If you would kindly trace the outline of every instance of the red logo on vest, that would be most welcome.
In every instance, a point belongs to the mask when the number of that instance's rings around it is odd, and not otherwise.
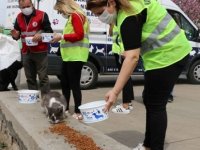
[[[36,22],[34,22],[32,23],[33,27],[37,27],[38,25],[38,23]]]

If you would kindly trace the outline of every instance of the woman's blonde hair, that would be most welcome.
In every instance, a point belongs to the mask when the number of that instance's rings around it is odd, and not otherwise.
[[[88,24],[88,20],[87,17],[85,13],[77,3],[73,0],[57,0],[56,5],[55,3],[54,9],[58,11],[59,13],[63,13],[65,15],[73,13],[77,13],[76,12],[83,15],[85,18],[85,22],[86,20]],[[88,26],[88,31],[89,29],[89,24]]]
[[[57,0],[56,5],[55,3],[54,9],[57,10],[57,11],[62,13],[66,15],[66,14],[70,14],[76,12],[77,12],[85,16],[86,16],[84,12],[78,4],[73,0]]]

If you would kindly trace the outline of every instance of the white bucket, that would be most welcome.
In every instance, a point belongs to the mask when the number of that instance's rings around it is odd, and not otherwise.
[[[36,103],[38,98],[39,98],[39,91],[35,90],[21,90],[17,91],[18,93],[18,97],[19,103],[31,104]]]
[[[42,35],[42,42],[50,42],[53,38],[53,33],[44,33],[40,34]]]
[[[32,41],[33,37],[25,37],[26,45],[29,46],[37,46],[38,44],[38,42],[34,42]]]
[[[80,110],[82,115],[83,115],[83,122],[88,123],[93,123],[97,122],[102,121],[108,118],[108,113],[105,113],[103,110],[105,106],[106,102],[103,100],[99,101],[96,101],[84,104],[80,106],[79,107]]]

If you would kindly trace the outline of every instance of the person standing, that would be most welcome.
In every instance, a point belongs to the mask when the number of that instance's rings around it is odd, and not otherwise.
[[[53,32],[48,16],[45,12],[38,10],[35,9],[31,0],[19,0],[19,7],[21,11],[17,16],[14,26],[14,28],[11,32],[12,37],[17,40],[21,37],[22,45],[22,60],[27,81],[28,89],[34,90],[38,90],[37,79],[37,74],[39,78],[39,84],[41,92],[41,96],[42,96],[50,91],[49,79],[47,74],[48,60],[47,54],[48,52],[48,47],[47,43],[44,43],[40,40],[42,39],[41,34],[42,32],[51,33]],[[25,40],[26,37],[33,37],[33,42],[38,42],[38,46],[27,46]]]
[[[123,88],[133,71],[136,67],[139,60],[141,54],[145,71],[144,76],[145,81],[144,86],[143,99],[146,110],[146,127],[145,138],[142,145],[140,144],[132,150],[163,150],[167,126],[167,114],[166,107],[168,98],[172,89],[189,58],[189,54],[192,48],[187,39],[183,30],[181,30],[163,6],[156,0],[139,0],[135,1],[123,0],[88,0],[87,3],[86,8],[91,11],[103,22],[109,24],[115,23],[119,32],[119,39],[123,42],[124,50],[123,57],[124,55],[124,61],[120,72],[114,87],[105,94],[106,105],[104,110],[107,112],[116,101],[119,94]]]
[[[64,28],[63,33],[64,34],[58,34],[60,33],[55,34],[53,40],[50,42],[54,43],[60,41],[60,47],[62,60],[62,64],[61,83],[63,95],[65,96],[67,103],[66,113],[69,109],[70,95],[70,91],[72,90],[75,106],[74,114],[72,116],[76,119],[81,120],[82,116],[79,109],[77,108],[81,105],[82,101],[82,95],[81,91],[80,86],[81,71],[84,63],[87,62],[88,57],[89,53],[89,38],[88,40],[89,24],[87,18],[85,14],[80,7],[75,1],[71,0],[60,0],[55,3],[54,9],[58,11],[58,13],[62,14],[63,17],[67,19],[67,22]]]
[[[130,76],[124,87],[122,91],[122,104],[116,105],[112,110],[113,113],[122,114],[129,114],[133,109],[132,100],[134,100],[134,96],[133,85],[132,81],[131,76]],[[110,27],[109,31],[111,36],[112,36],[113,41],[112,48],[112,53],[114,53],[114,55],[117,67],[118,67],[119,71],[121,70],[122,64],[124,60],[123,52],[123,46],[122,41],[120,41],[118,40],[119,34],[117,31],[117,27],[116,26],[112,24]]]

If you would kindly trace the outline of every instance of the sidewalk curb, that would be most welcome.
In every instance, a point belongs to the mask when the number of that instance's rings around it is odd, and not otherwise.
[[[71,145],[64,142],[64,138],[60,136],[53,134],[48,130],[50,126],[44,114],[42,114],[40,107],[40,103],[32,104],[22,104],[18,103],[17,99],[17,93],[14,91],[7,92],[1,92],[0,103],[1,108],[0,109],[0,121],[5,123],[12,140],[16,141],[20,148],[20,150],[60,150],[65,149],[72,150],[76,149]],[[83,134],[85,134],[90,137],[94,140],[96,144],[105,150],[131,150],[128,147],[118,142],[110,137],[95,129],[87,125],[76,120],[70,116],[66,119],[66,123],[71,127]]]

